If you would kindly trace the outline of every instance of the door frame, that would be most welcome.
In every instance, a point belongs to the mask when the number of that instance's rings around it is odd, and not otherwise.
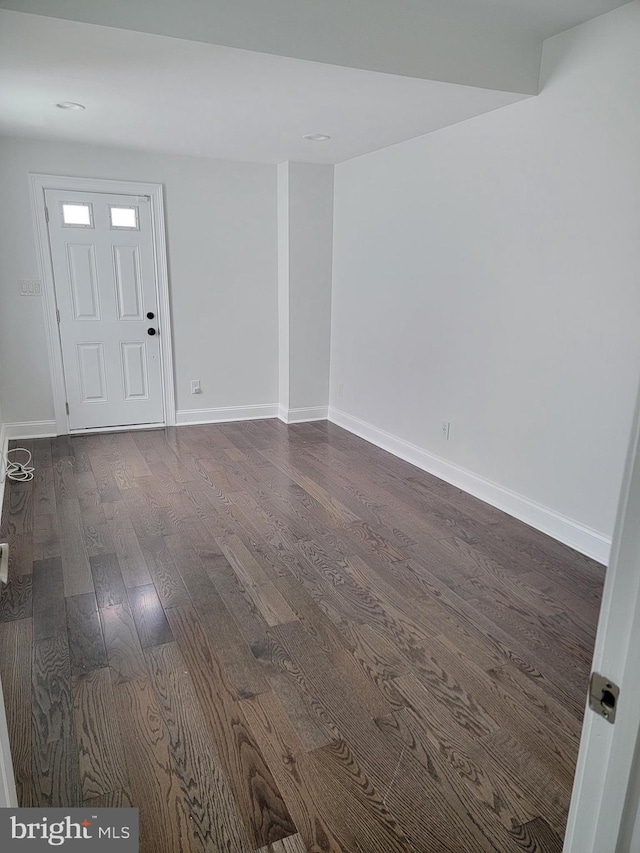
[[[39,173],[29,173],[30,202],[36,241],[36,254],[44,301],[44,311],[57,435],[72,433],[81,434],[102,430],[70,430],[66,406],[65,379],[57,311],[54,275],[45,207],[45,190],[59,190],[73,192],[87,192],[148,197],[150,201],[154,263],[159,312],[159,336],[163,402],[163,426],[173,426],[176,422],[176,416],[169,288],[164,211],[164,197],[162,184],[115,180],[52,175]],[[146,427],[146,425],[125,426],[126,430]],[[122,428],[108,427],[101,431],[114,431]]]
[[[640,392],[636,403],[619,502],[610,560],[606,575],[593,659],[592,668],[621,687],[615,722],[611,724],[587,707],[585,713],[564,846],[563,853],[630,853],[632,834],[637,845],[640,795],[640,668],[637,663],[640,640]]]

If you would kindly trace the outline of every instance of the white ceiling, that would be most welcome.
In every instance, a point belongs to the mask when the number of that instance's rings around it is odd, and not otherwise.
[[[356,69],[36,15],[0,10],[0,134],[92,143],[160,152],[275,163],[287,160],[334,163],[405,140],[520,100],[523,95]],[[63,111],[52,106],[58,101],[75,101],[87,105],[84,112]],[[329,133],[331,141],[317,144],[301,139],[306,133]]]

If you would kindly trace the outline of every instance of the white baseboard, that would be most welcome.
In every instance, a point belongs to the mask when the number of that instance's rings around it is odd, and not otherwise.
[[[8,446],[10,440],[14,440],[51,437],[56,436],[56,423],[52,420],[46,421],[18,422],[0,424],[0,511],[1,511],[4,494],[6,476],[5,475],[5,463],[6,453]]]
[[[41,438],[54,437],[57,435],[55,420],[47,420],[45,421],[17,422],[4,424],[5,435],[8,440]]]
[[[191,425],[211,423],[221,423],[235,421],[271,418],[278,417],[278,404],[258,404],[260,405],[233,407],[221,407],[205,409],[180,410],[176,411],[176,425]]]
[[[328,419],[332,422],[385,450],[461,489],[586,555],[606,565],[609,558],[611,539],[603,534],[500,485],[428,452],[417,446],[333,407],[329,407]]]
[[[291,424],[309,422],[321,420],[326,420],[328,416],[328,406],[295,408],[289,409],[279,405],[278,410],[278,418],[286,424]]]

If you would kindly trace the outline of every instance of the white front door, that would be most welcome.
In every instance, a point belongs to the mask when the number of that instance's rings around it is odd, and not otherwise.
[[[69,419],[70,430],[164,423],[164,414],[158,316],[158,302],[150,203],[147,197],[55,190],[45,190],[45,196]]]

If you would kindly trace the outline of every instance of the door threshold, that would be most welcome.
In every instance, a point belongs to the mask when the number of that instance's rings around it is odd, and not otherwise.
[[[166,423],[150,423],[146,424],[122,425],[102,427],[95,427],[76,429],[69,429],[68,435],[82,435],[98,433],[103,433],[144,430],[152,430],[165,429]]]

